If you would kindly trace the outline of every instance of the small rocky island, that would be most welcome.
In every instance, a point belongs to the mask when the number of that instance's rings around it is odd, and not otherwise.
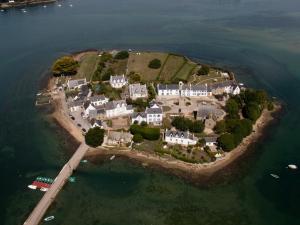
[[[200,173],[213,172],[225,166],[243,153],[262,133],[265,126],[273,119],[272,113],[281,107],[269,98],[265,91],[248,88],[236,81],[233,73],[207,65],[196,63],[185,57],[177,54],[156,52],[122,51],[113,51],[86,51],[57,59],[52,68],[52,77],[49,83],[47,92],[39,93],[37,103],[46,96],[50,97],[56,108],[53,116],[68,132],[80,142],[84,141],[91,147],[87,156],[106,155],[121,155],[141,161],[144,165],[155,164],[165,168],[174,168],[186,171]]]
[[[31,6],[43,4],[48,4],[56,2],[58,0],[9,0],[5,1],[0,1],[0,9],[3,10],[11,8],[22,7],[27,6]]]

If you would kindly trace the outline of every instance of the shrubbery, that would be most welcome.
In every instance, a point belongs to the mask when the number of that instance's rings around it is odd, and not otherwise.
[[[62,76],[62,75],[66,76],[70,75],[74,75],[77,73],[77,69],[79,66],[78,62],[73,59],[73,57],[69,56],[65,56],[60,58],[55,61],[52,67],[52,72],[54,76]]]
[[[121,51],[117,53],[114,58],[119,60],[128,58],[129,57],[129,53],[126,51]]]
[[[193,121],[187,118],[181,117],[175,117],[172,122],[171,124],[177,129],[182,131],[186,131],[189,130],[191,132],[197,133],[201,133],[204,129],[204,125],[202,121]]]
[[[158,128],[153,128],[141,126],[141,125],[134,124],[130,126],[130,131],[133,135],[140,134],[144,139],[151,140],[158,140],[160,137],[160,129]]]
[[[144,139],[142,135],[138,133],[136,135],[135,133],[132,140],[136,143],[141,143]]]
[[[197,74],[200,75],[207,75],[208,74],[210,70],[209,66],[205,65],[202,65],[200,69],[198,70]]]
[[[161,61],[158,59],[154,59],[149,62],[148,67],[153,69],[157,69],[161,67]]]
[[[85,140],[86,144],[92,147],[96,147],[101,145],[103,142],[104,134],[104,130],[99,128],[100,127],[97,127],[89,129],[85,136]]]

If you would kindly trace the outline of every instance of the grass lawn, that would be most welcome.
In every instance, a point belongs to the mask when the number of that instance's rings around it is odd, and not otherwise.
[[[125,59],[121,60],[114,60],[113,63],[110,64],[109,67],[112,68],[115,74],[120,75],[125,74],[126,72],[127,65],[128,59]]]
[[[137,144],[134,145],[134,149],[141,151],[152,152],[153,152],[157,149],[161,149],[162,147],[162,141],[160,140],[153,141],[145,140],[143,142],[137,145]]]
[[[201,84],[219,82],[227,80],[221,76],[216,69],[211,69],[208,75],[203,75],[197,76],[197,75],[189,77],[192,84]]]
[[[177,82],[178,81],[187,81],[189,77],[192,73],[197,65],[198,64],[193,63],[189,61],[187,61],[183,66],[173,78],[172,80]]]
[[[146,52],[140,52],[140,54],[135,53],[137,52],[131,52],[128,61],[128,72],[132,72],[132,71],[140,74],[143,81],[155,81],[160,71],[160,69],[152,69],[148,67],[149,62],[154,59],[156,58],[160,60],[162,65],[163,65],[168,55],[167,53]]]
[[[95,52],[85,53],[80,59],[79,64],[80,65],[77,73],[73,78],[73,79],[77,79],[86,78],[89,82],[96,69],[100,58]]]
[[[167,59],[167,60],[163,66],[159,75],[159,80],[166,81],[171,81],[171,80],[181,68],[184,64],[185,64],[186,60],[183,56],[171,55],[171,53]]]

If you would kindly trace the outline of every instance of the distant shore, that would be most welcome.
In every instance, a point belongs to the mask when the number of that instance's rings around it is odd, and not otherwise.
[[[4,3],[0,3],[0,9],[6,9],[22,7],[27,6],[31,6],[44,4],[48,4],[57,2],[57,0],[24,0],[26,1],[18,2],[10,3],[6,2]]]

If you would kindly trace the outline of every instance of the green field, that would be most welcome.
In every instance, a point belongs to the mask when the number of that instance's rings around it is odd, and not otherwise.
[[[80,59],[79,64],[79,68],[77,73],[74,77],[73,79],[77,79],[86,78],[89,82],[97,67],[98,61],[99,63],[100,58],[96,52],[91,52],[83,55]]]
[[[174,55],[170,54],[167,59],[167,60],[163,66],[159,75],[159,80],[166,81],[171,81],[173,77],[174,77],[184,64],[186,61],[186,59],[182,56]]]
[[[146,82],[148,81],[152,81],[156,80],[158,75],[160,71],[160,69],[152,69],[148,67],[149,62],[154,59],[156,58],[160,60],[162,65],[163,65],[168,55],[167,53],[147,52],[133,52],[129,54],[128,65],[128,73],[133,72],[135,72],[141,75],[142,80]]]
[[[197,64],[190,62],[192,61],[187,61],[182,67],[175,75],[172,79],[174,81],[187,81],[189,77],[192,73],[196,67],[197,65]]]

